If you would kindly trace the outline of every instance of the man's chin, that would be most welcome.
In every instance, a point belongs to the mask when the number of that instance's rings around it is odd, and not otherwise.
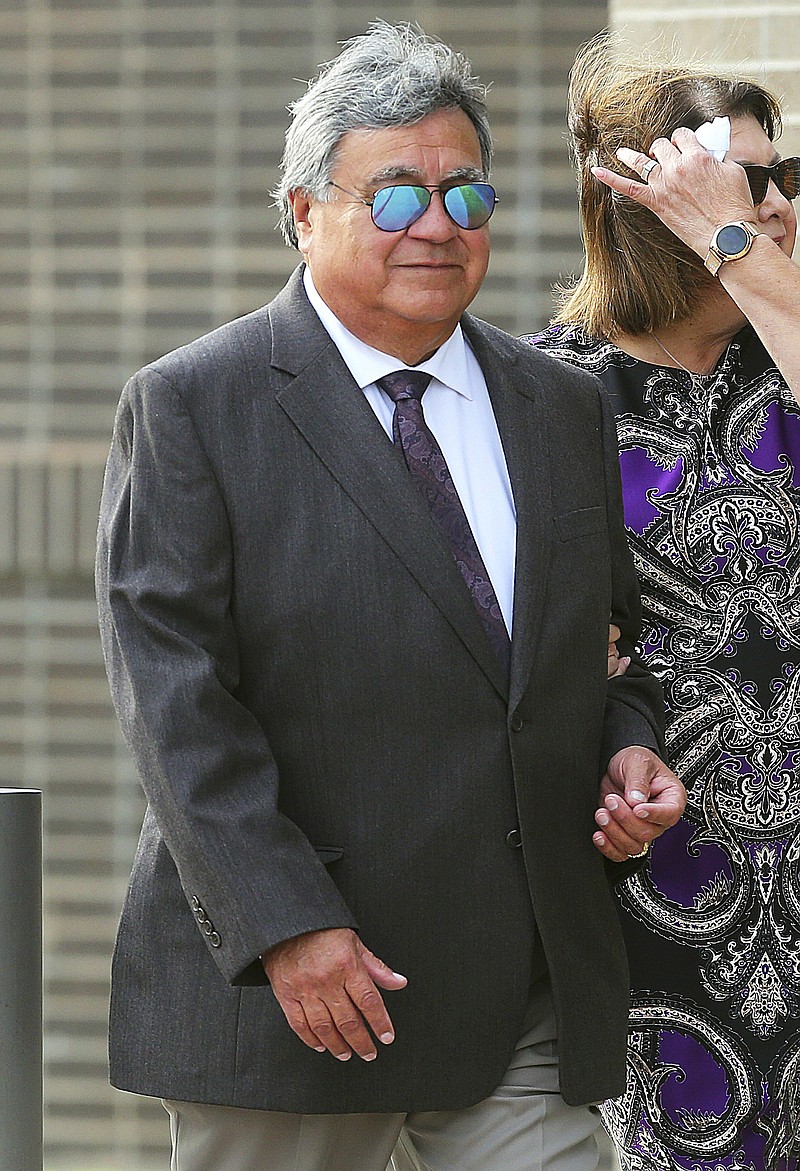
[[[416,284],[405,288],[402,296],[395,301],[395,313],[409,322],[416,322],[421,325],[449,320],[457,321],[475,296],[477,288],[467,297],[465,283],[462,276],[455,284],[451,281],[446,287]]]

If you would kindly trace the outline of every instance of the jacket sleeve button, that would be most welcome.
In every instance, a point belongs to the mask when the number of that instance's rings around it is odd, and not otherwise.
[[[221,947],[221,937],[216,931],[212,931],[209,937],[209,941],[212,947],[217,948]]]

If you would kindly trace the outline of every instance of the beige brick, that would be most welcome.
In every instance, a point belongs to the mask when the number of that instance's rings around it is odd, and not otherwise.
[[[767,84],[781,99],[786,110],[790,110],[794,112],[800,112],[800,62],[794,66],[789,68],[785,67],[769,68],[766,77]]]
[[[670,6],[657,4],[641,5],[634,0],[610,0],[610,26],[620,31],[635,45],[641,45],[660,37],[665,45],[675,44],[680,55],[690,59],[697,54],[704,56],[726,73],[738,73],[752,77],[776,93],[784,107],[784,132],[778,147],[783,155],[800,154],[800,0],[755,3],[751,0],[728,0],[724,3],[697,3],[690,0],[671,0]]]
[[[800,2],[795,2],[781,7],[787,10],[764,17],[764,42],[758,47],[767,59],[784,60],[788,57],[797,59],[800,55]]]

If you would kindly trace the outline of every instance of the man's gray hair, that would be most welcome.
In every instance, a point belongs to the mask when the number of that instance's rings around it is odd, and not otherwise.
[[[327,199],[337,148],[343,136],[351,130],[399,127],[414,124],[435,111],[454,108],[463,109],[474,125],[480,145],[484,177],[488,179],[493,145],[485,107],[486,87],[473,75],[467,58],[407,23],[393,25],[381,20],[371,23],[366,33],[346,41],[340,55],[322,66],[318,77],[310,83],[305,94],[289,107],[292,118],[287,134],[281,167],[282,179],[272,194],[281,213],[280,226],[287,243],[298,246],[289,196],[293,190],[304,189],[321,202]]]

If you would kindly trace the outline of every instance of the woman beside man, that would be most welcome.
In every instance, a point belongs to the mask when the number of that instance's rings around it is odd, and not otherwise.
[[[779,103],[759,85],[690,70],[626,63],[601,39],[582,50],[573,72],[569,113],[586,251],[584,274],[563,296],[558,317],[531,343],[602,378],[617,413],[626,519],[641,584],[645,622],[643,653],[666,687],[671,761],[690,793],[684,819],[654,845],[647,868],[624,886],[622,901],[633,987],[627,1095],[605,1107],[607,1121],[630,1171],[796,1171],[800,1147],[800,531],[800,273],[791,260],[797,225],[792,201],[800,190],[800,158],[780,161],[772,142],[781,128]]]

